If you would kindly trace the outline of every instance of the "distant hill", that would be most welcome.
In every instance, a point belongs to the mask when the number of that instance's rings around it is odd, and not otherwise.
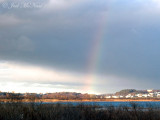
[[[146,90],[141,90],[129,89],[125,89],[123,90],[122,90],[118,92],[117,92],[114,94],[118,96],[119,95],[125,96],[129,94],[133,94],[131,95],[138,94],[145,94],[149,92]]]
[[[137,92],[137,90],[133,89],[125,89],[120,91],[115,93],[115,95],[123,95],[123,96],[133,93]]]
[[[123,90],[122,90],[113,94],[103,94],[99,95],[93,94],[89,94],[85,93],[85,94],[73,92],[64,92],[48,93],[43,94],[33,93],[17,93],[11,92],[13,93],[5,92],[0,92],[0,99],[15,99],[19,100],[24,99],[29,99],[33,100],[38,99],[50,99],[67,100],[77,100],[94,99],[104,99],[108,97],[109,98],[125,98],[127,96],[131,96],[129,97],[134,96],[131,98],[136,97],[137,97],[137,95],[141,97],[152,97],[150,96],[160,98],[160,90],[143,90],[129,89],[125,89]]]

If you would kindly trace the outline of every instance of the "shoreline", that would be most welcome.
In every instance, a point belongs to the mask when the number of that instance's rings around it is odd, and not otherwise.
[[[41,100],[41,102],[160,102],[160,100],[136,100],[128,99],[130,100],[122,99],[114,99],[100,100],[54,100],[50,99],[52,100],[44,99],[46,100]]]
[[[98,99],[94,100],[96,99],[86,100],[88,99],[82,100],[65,100],[51,99],[36,99],[32,100],[28,99],[17,100],[7,99],[0,99],[0,102],[42,102],[46,103],[48,102],[52,103],[53,101],[53,103],[60,102],[160,102],[160,99]]]

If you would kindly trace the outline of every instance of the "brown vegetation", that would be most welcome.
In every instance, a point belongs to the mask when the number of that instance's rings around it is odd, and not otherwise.
[[[149,106],[147,109],[140,107],[135,103],[131,103],[131,107],[121,106],[117,107],[111,106],[107,106],[104,108],[101,107],[96,105],[88,105],[80,104],[76,106],[69,104],[53,104],[33,103],[1,103],[0,106],[0,120],[160,120],[160,109]]]

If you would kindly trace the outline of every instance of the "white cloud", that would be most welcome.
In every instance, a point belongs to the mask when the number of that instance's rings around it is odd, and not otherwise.
[[[1,83],[0,85],[1,91],[11,92],[13,91],[17,93],[23,93],[27,92],[34,93],[45,93],[49,92],[47,93],[57,92],[61,92],[66,91],[66,90],[66,89],[57,87],[55,86],[50,86],[39,84],[38,86],[34,84],[28,84],[24,82],[16,83],[18,82],[14,83],[16,82],[8,82],[4,83]],[[70,92],[76,91],[74,89],[70,88],[69,90],[68,88],[67,91]]]
[[[74,86],[75,82],[77,85],[83,78],[83,76],[75,73],[71,73],[63,71],[61,71],[50,69],[34,66],[32,66],[16,64],[9,62],[1,62],[0,65],[0,80],[1,84],[0,85],[1,91],[6,91],[25,92],[39,92],[37,93],[44,92],[42,93],[49,92],[59,92],[66,91],[70,92],[77,91],[73,88],[70,88],[68,84],[67,86],[66,83],[68,83]]]
[[[142,87],[141,84],[137,85],[137,80],[133,79],[128,80],[128,78],[112,75],[102,76],[104,75],[99,76],[91,73],[89,74],[80,74],[73,72],[68,72],[61,70],[45,68],[37,66],[26,65],[22,64],[18,64],[10,62],[0,62],[0,90],[2,91],[29,92],[35,92],[39,93],[52,92],[60,92],[65,91],[69,92],[94,93],[98,94],[99,93],[107,93],[109,92],[118,90],[123,89],[129,86],[133,86],[138,88]]]
[[[17,64],[10,62],[1,62],[0,65],[0,80],[1,84],[0,85],[1,91],[8,91],[25,92],[58,92],[62,91],[77,92],[82,92],[95,93],[94,88],[92,88],[96,85],[94,84],[99,85],[104,83],[99,83],[99,79],[106,81],[106,77],[98,76],[91,74],[80,74],[73,72],[68,72],[60,70],[54,69],[50,69],[36,66]],[[111,80],[114,79],[111,77],[107,77]],[[109,81],[108,84],[110,84]],[[3,82],[4,84],[4,85],[2,84]]]
[[[1,64],[1,69],[3,66],[3,70],[5,67],[6,71],[5,74],[8,74],[10,77],[11,78],[16,81],[21,81],[25,82],[28,81],[33,82],[31,81],[38,82],[67,82],[65,81],[69,82],[80,81],[81,78],[82,80],[82,76],[78,76],[78,75],[65,72],[51,69],[47,69],[40,67],[24,65],[20,65],[11,63],[5,63]]]

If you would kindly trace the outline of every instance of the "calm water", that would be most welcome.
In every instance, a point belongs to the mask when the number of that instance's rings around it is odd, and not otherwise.
[[[58,102],[56,103],[64,104],[68,104],[77,105],[81,104],[90,105],[98,105],[103,107],[108,106],[115,106],[113,107],[124,106],[131,107],[131,103],[135,103],[140,107],[159,107],[160,109],[160,102]]]

